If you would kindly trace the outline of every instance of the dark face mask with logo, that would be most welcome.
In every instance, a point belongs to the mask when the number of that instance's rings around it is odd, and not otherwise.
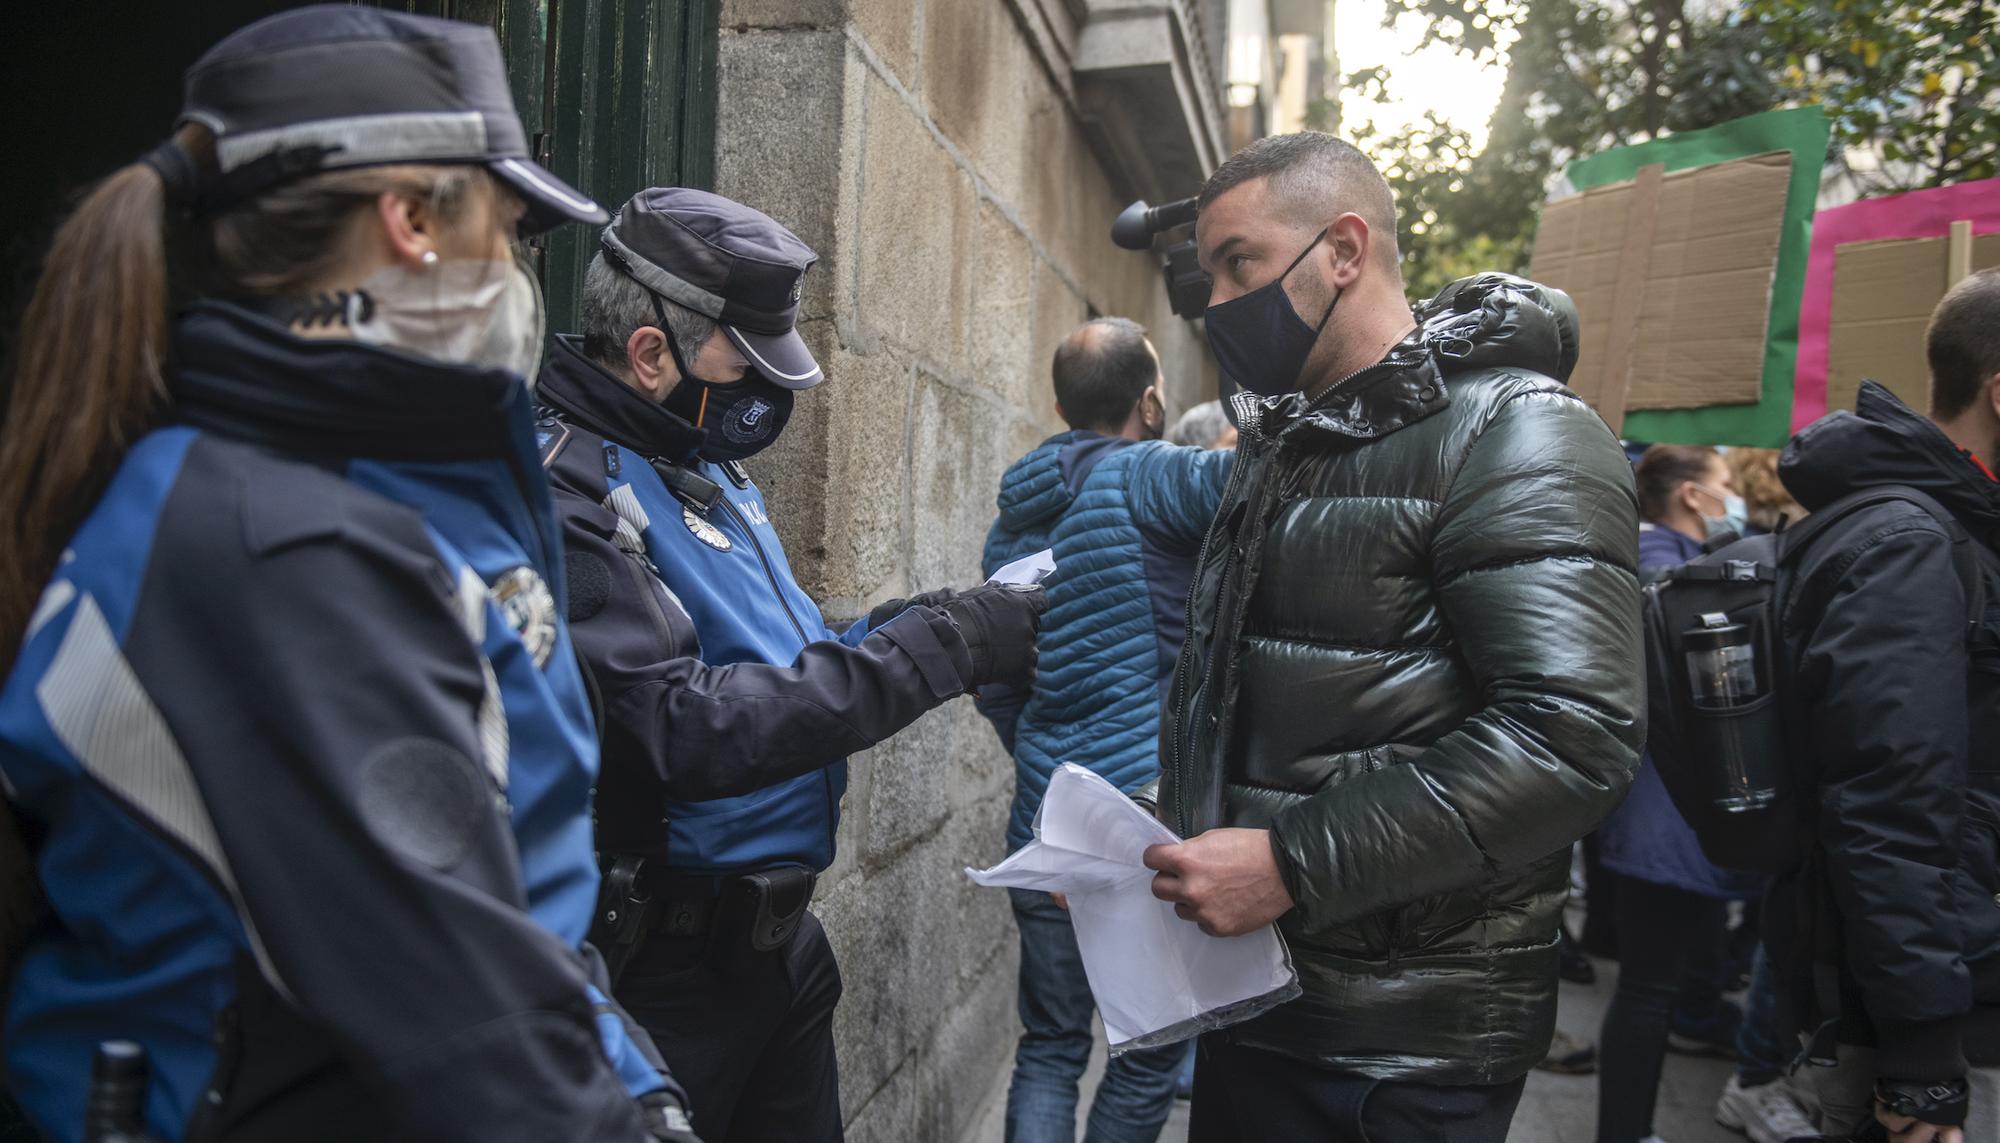
[[[705,432],[698,454],[704,460],[719,464],[743,460],[763,450],[778,438],[792,411],[795,394],[751,370],[734,383],[717,383],[704,380],[693,374],[660,313],[660,324],[669,352],[682,377],[662,404],[668,411]]]
[[[1296,388],[1301,371],[1340,298],[1338,290],[1317,325],[1308,325],[1297,313],[1283,287],[1285,279],[1328,234],[1323,229],[1275,280],[1236,298],[1207,308],[1204,314],[1205,335],[1221,370],[1246,391],[1265,397],[1282,396]]]

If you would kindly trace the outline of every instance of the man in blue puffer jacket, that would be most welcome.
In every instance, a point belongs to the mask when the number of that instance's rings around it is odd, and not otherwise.
[[[1016,760],[1017,788],[1008,833],[1010,851],[1026,843],[1052,772],[1063,761],[1086,766],[1128,793],[1156,779],[1161,702],[1185,632],[1187,595],[1199,546],[1223,492],[1235,453],[1164,444],[1159,360],[1142,327],[1124,318],[1100,318],[1079,327],[1056,351],[1052,372],[1059,410],[1072,429],[1049,439],[1008,468],[998,498],[1000,513],[984,547],[985,572],[1042,549],[1053,549],[1057,566],[1040,635],[1038,675],[1031,691],[985,688],[980,703]],[[1022,941],[1019,1010],[1023,1026],[1007,1108],[1008,1143],[1073,1139],[1077,1084],[1090,1056],[1093,1003],[1068,917],[1048,894],[1010,889]],[[1125,1053],[1110,1062],[1090,1115],[1087,1141],[1153,1141],[1167,1117],[1183,1046]]]

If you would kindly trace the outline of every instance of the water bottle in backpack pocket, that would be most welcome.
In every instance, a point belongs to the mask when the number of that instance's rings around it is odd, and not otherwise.
[[[1716,810],[1728,814],[1750,814],[1765,810],[1779,799],[1784,742],[1773,678],[1773,639],[1763,616],[1753,615],[1740,622],[1723,611],[1699,615],[1696,625],[1679,633],[1680,652],[1687,670],[1690,749],[1712,760],[1706,769],[1710,788],[1706,794]]]
[[[1780,675],[1782,648],[1775,597],[1779,563],[1777,536],[1742,539],[1673,571],[1645,589],[1644,619],[1648,672],[1648,757],[1710,861],[1727,869],[1769,873],[1789,868],[1803,843],[1797,785],[1789,774]]]

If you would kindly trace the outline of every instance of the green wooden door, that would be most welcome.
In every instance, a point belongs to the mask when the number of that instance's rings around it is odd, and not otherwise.
[[[540,162],[612,210],[637,191],[655,185],[711,186],[713,181],[714,95],[718,0],[386,0],[383,6],[489,24],[497,30],[506,56],[515,102]],[[588,226],[566,225],[535,242],[547,296],[550,332],[574,332],[584,269],[597,248],[597,232]]]

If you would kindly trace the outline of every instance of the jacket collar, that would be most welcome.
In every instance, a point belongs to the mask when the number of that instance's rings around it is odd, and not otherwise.
[[[294,452],[389,459],[436,460],[507,457],[520,449],[529,405],[525,383],[510,373],[442,363],[400,351],[346,340],[302,339],[278,322],[230,303],[203,301],[190,305],[175,322],[167,383],[176,419],[197,428]]]
[[[552,350],[537,387],[537,398],[561,418],[603,438],[648,457],[684,465],[692,463],[705,435],[703,431],[640,395],[584,354],[580,337],[561,334],[553,340]]]
[[[1292,432],[1364,440],[1385,436],[1448,407],[1448,377],[1475,370],[1507,369],[1566,381],[1576,359],[1578,320],[1574,307],[1561,292],[1507,274],[1487,273],[1456,281],[1432,298],[1412,308],[1418,327],[1379,362],[1340,381],[1314,402],[1297,393],[1265,404],[1264,413],[1250,412],[1240,399],[1236,410],[1264,423],[1262,436]]]
[[[1443,373],[1421,329],[1397,344],[1381,360],[1341,380],[1315,400],[1296,392],[1267,402],[1253,396],[1236,398],[1240,422],[1258,435],[1273,438],[1294,435],[1368,440],[1383,437],[1442,410],[1450,404]]]

